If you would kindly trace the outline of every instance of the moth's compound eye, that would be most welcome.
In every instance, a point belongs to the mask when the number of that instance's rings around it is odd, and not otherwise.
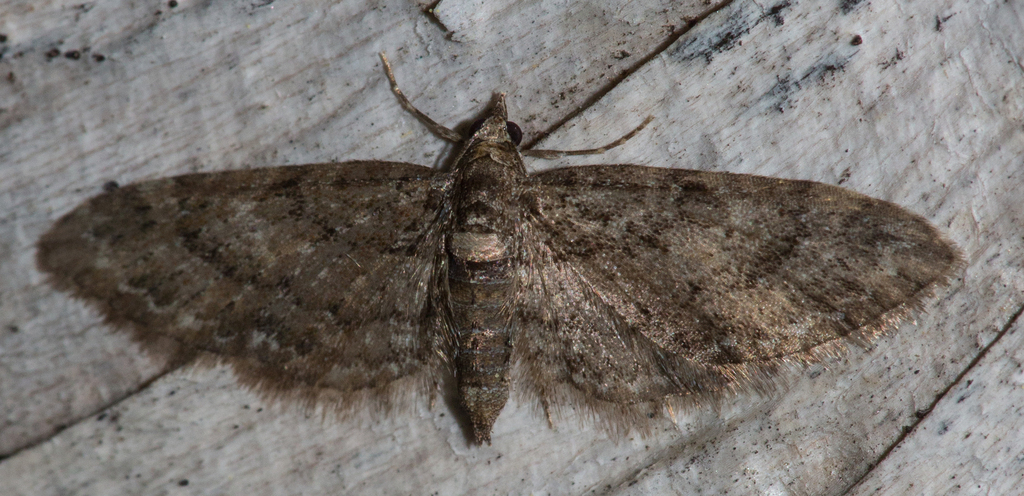
[[[486,119],[487,118],[482,118],[475,121],[470,128],[469,132],[469,136],[472,136],[481,129]]]
[[[517,146],[521,143],[522,137],[522,132],[519,126],[515,123],[510,121],[506,121],[506,125],[507,131],[512,142]]]

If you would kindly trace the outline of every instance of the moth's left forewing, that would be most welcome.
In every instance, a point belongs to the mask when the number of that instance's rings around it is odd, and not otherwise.
[[[775,370],[784,363],[813,361],[842,352],[847,341],[869,344],[947,279],[960,262],[959,251],[922,218],[892,204],[829,185],[746,175],[616,165],[567,168],[539,173],[530,179],[531,225],[538,243],[550,252],[550,259],[578,277],[573,286],[596,296],[615,323],[615,334],[638,333],[655,344],[657,352],[726,378],[727,386],[711,384],[697,395],[715,396],[722,389],[771,388]],[[554,308],[555,312],[573,312],[571,304]]]
[[[650,432],[653,419],[660,417],[664,396],[685,390],[679,383],[680,377],[692,384],[715,382],[694,371],[665,374],[675,361],[658,353],[657,348],[651,341],[631,328],[602,301],[571,267],[557,262],[551,257],[539,252],[538,262],[525,272],[512,321],[514,327],[513,374],[516,394],[525,402],[541,405],[547,414],[561,419],[587,417],[609,432],[621,434],[638,431],[643,433]]]
[[[685,358],[667,353],[619,313],[577,267],[555,254],[540,223],[557,221],[534,209],[522,226],[523,246],[527,256],[519,281],[519,293],[512,322],[515,329],[513,358],[516,390],[524,399],[532,401],[538,399],[547,412],[562,417],[585,416],[593,418],[598,425],[613,433],[648,432],[661,416],[666,396],[675,396],[687,404],[719,395],[728,386],[726,376]],[[545,193],[539,190],[528,191],[526,196]],[[559,415],[562,411],[576,415]]]

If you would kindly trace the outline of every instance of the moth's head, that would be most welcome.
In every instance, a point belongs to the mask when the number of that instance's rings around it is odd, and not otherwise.
[[[522,132],[518,125],[513,122],[507,120],[507,113],[505,101],[505,93],[496,94],[494,105],[488,115],[474,122],[469,131],[469,140],[474,141],[508,142],[517,147],[522,141]]]

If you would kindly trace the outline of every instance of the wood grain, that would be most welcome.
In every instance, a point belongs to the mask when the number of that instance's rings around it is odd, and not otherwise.
[[[0,45],[0,385],[0,492],[15,494],[338,494],[450,493],[665,494],[704,492],[821,494],[868,493],[963,491],[1007,487],[1023,475],[1014,429],[1023,397],[1009,340],[969,368],[981,350],[999,336],[1023,304],[1020,190],[1024,182],[1021,6],[1011,2],[784,2],[777,5],[735,1],[676,38],[693,12],[596,3],[562,12],[561,3],[541,1],[481,13],[472,2],[441,1],[432,17],[412,3],[194,3],[179,0],[178,6],[107,2],[81,7],[55,2],[8,2],[0,27],[8,39]],[[965,251],[968,263],[960,281],[925,305],[924,313],[874,350],[853,353],[849,359],[795,372],[787,393],[772,398],[740,397],[715,411],[681,412],[650,440],[615,439],[564,420],[549,428],[542,413],[514,397],[494,427],[494,446],[469,447],[447,403],[425,400],[403,414],[377,418],[371,411],[344,421],[267,404],[240,386],[225,369],[172,371],[166,374],[80,302],[50,288],[34,265],[34,243],[53,221],[115,179],[121,184],[186,172],[357,159],[391,160],[440,166],[448,149],[394,102],[375,54],[388,49],[400,84],[416,105],[446,126],[473,120],[496,91],[509,91],[510,113],[529,137],[553,131],[539,146],[562,149],[599,147],[654,114],[652,126],[625,145],[602,156],[527,163],[533,169],[588,163],[632,163],[751,173],[826,182],[894,202],[932,221]],[[972,391],[979,400],[957,401],[959,391]],[[959,466],[955,482],[944,473]]]

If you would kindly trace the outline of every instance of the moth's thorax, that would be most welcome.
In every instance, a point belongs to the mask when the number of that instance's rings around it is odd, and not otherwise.
[[[514,231],[518,210],[521,206],[519,198],[526,175],[521,158],[511,143],[495,143],[485,142],[469,148],[456,166],[456,183],[453,198],[456,231],[462,229],[473,232],[493,232],[511,235]]]
[[[483,141],[469,147],[456,166],[457,179],[453,195],[453,227],[446,239],[448,301],[452,326],[458,341],[456,372],[461,398],[472,422],[475,435],[479,442],[489,441],[491,427],[506,402],[509,392],[509,366],[512,347],[509,313],[515,291],[514,275],[520,263],[517,227],[521,221],[519,196],[526,176],[520,156],[511,143]]]
[[[509,177],[515,176],[525,178],[526,172],[521,156],[515,145],[508,141],[479,141],[470,145],[461,158],[456,167],[465,170],[469,168],[492,170],[502,172]],[[486,161],[488,160],[493,163],[481,162],[481,160]]]

